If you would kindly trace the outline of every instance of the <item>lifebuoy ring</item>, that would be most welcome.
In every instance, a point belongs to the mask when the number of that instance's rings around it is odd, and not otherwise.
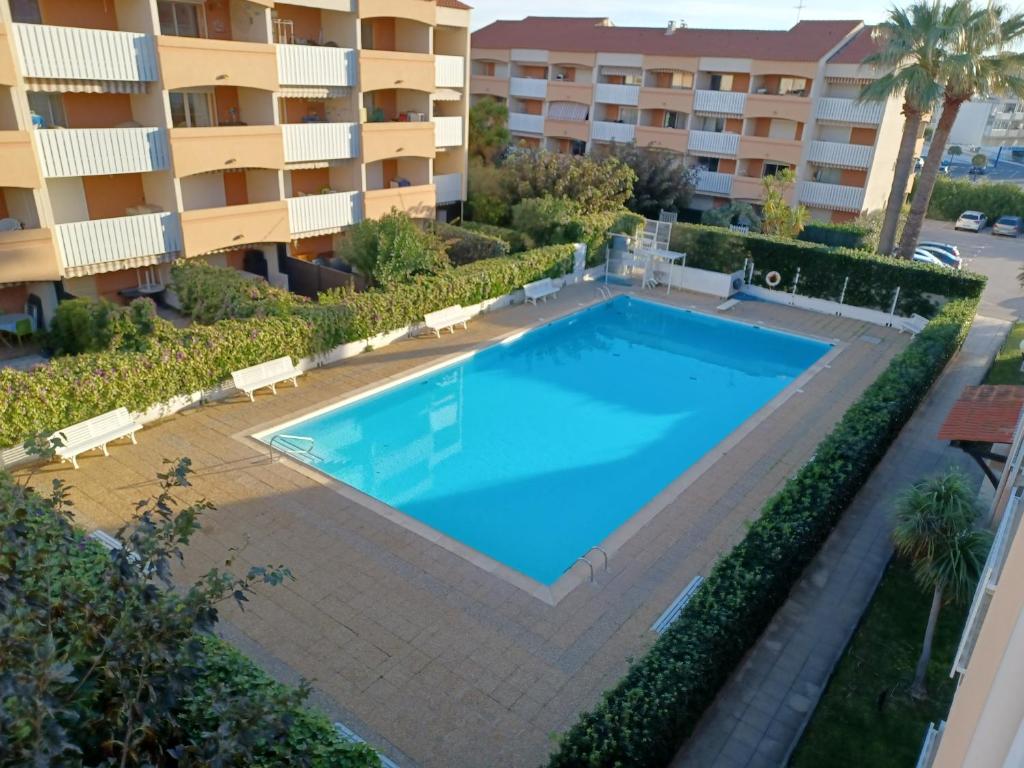
[[[765,277],[765,282],[770,288],[774,288],[778,286],[781,282],[781,276],[779,272],[775,271],[770,271]]]

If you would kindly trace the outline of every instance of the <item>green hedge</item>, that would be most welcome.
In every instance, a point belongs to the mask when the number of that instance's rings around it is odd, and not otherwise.
[[[850,408],[808,461],[765,506],[743,540],[717,562],[707,579],[677,619],[643,657],[633,663],[624,678],[563,735],[549,763],[551,768],[667,765],[694,728],[701,715],[788,596],[789,591],[965,337],[977,307],[977,299],[963,299],[946,304],[941,311]]]
[[[220,320],[272,315],[279,316],[289,314],[300,304],[306,302],[305,298],[272,286],[264,280],[253,276],[249,277],[237,270],[213,266],[201,259],[175,262],[171,270],[171,287],[178,297],[183,313],[202,323],[211,323]]]
[[[930,201],[927,216],[931,218],[949,221],[954,221],[966,210],[974,210],[983,212],[991,222],[1003,215],[1024,216],[1024,188],[1015,183],[995,182],[974,182],[963,179],[952,180],[941,176],[937,181]]]
[[[528,250],[528,244],[524,234],[514,229],[472,221],[462,221],[462,228],[502,240],[508,244],[512,254]]]
[[[445,242],[448,257],[452,264],[458,266],[467,264],[484,259],[495,258],[508,255],[510,251],[510,244],[503,239],[481,232],[436,221],[432,226],[434,233]]]
[[[869,240],[870,232],[863,227],[848,223],[813,222],[806,224],[798,236],[798,240],[834,247],[842,247],[861,250],[870,248]]]
[[[950,299],[979,297],[986,278],[977,274],[857,251],[756,234],[741,234],[720,228],[688,224],[679,224],[673,227],[671,248],[687,253],[687,266],[728,273],[742,270],[746,259],[752,260],[755,267],[754,284],[764,286],[764,276],[771,271],[778,271],[782,278],[781,289],[790,289],[799,267],[800,275],[798,294],[837,301],[842,293],[844,281],[848,277],[844,300],[847,304],[889,311],[896,286],[901,289],[897,312],[906,316],[915,312],[931,318],[937,307],[937,296]]]

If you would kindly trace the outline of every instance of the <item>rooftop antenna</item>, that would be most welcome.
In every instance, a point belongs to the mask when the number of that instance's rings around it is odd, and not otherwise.
[[[805,6],[804,0],[798,0],[797,4],[794,6],[797,11],[797,21],[800,21],[802,14],[802,12]]]

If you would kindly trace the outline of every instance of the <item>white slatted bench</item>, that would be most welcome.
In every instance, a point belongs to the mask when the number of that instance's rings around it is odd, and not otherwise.
[[[297,388],[297,378],[302,375],[302,371],[294,366],[289,355],[232,372],[232,378],[235,388],[242,391],[249,397],[250,401],[254,401],[254,392],[259,389],[268,388],[276,395],[276,385],[289,380]]]
[[[439,338],[441,330],[446,329],[453,333],[457,324],[467,329],[467,322],[472,316],[472,312],[461,305],[453,305],[446,308],[429,313],[424,316],[424,326]]]
[[[544,278],[542,279],[528,283],[523,286],[526,302],[536,304],[539,299],[545,301],[550,296],[557,296],[559,289],[550,278]]]
[[[102,449],[104,456],[108,455],[107,444],[121,438],[130,437],[134,445],[136,442],[135,433],[143,427],[133,420],[127,409],[122,407],[98,416],[70,426],[55,433],[52,438],[58,439],[62,444],[54,450],[56,455],[64,461],[70,461],[77,470],[79,466],[77,460],[78,455],[97,448]]]
[[[704,578],[698,575],[686,587],[652,625],[651,630],[659,634],[663,633],[680,614],[700,586],[703,582]]]

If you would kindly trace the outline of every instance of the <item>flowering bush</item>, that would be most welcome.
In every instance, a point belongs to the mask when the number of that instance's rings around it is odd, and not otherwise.
[[[171,269],[172,288],[178,296],[183,313],[202,323],[211,323],[224,319],[271,315],[285,315],[307,300],[303,297],[272,286],[265,281],[236,270],[213,266],[200,259],[176,262]]]

